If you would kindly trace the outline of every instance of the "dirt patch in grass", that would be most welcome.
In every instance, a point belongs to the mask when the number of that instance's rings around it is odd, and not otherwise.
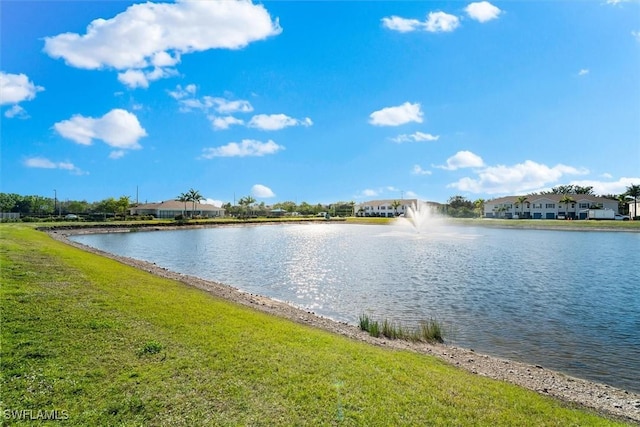
[[[383,347],[408,350],[435,356],[451,364],[475,374],[516,384],[544,395],[552,396],[561,400],[596,410],[600,413],[636,423],[640,423],[640,394],[634,393],[609,386],[576,378],[538,366],[494,357],[477,353],[472,350],[443,344],[392,340],[373,337],[356,326],[334,321],[297,308],[285,303],[258,295],[247,293],[226,285],[201,279],[196,277],[173,272],[151,263],[111,254],[71,241],[67,237],[72,234],[104,232],[112,232],[116,230],[76,230],[53,230],[48,233],[55,239],[86,251],[110,258],[161,277],[172,279],[204,290],[217,297],[300,323],[319,328],[357,340]]]

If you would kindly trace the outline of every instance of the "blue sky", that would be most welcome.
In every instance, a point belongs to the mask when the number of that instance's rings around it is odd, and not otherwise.
[[[596,194],[619,194],[632,184],[640,184],[640,2],[636,0],[463,2],[459,1],[267,1],[260,3],[225,1],[132,2],[124,1],[1,1],[0,8],[1,192],[57,196],[61,199],[94,201],[126,195],[143,202],[171,199],[193,187],[212,202],[231,202],[249,194],[268,204],[283,201],[318,203],[411,197],[442,202],[457,194],[472,200],[539,191],[563,184],[592,185]]]

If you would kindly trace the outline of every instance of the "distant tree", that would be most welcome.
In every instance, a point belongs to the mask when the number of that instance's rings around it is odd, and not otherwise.
[[[0,212],[15,212],[14,210],[16,207],[17,202],[22,196],[12,193],[0,193]]]
[[[296,206],[295,202],[291,201],[287,201],[283,202],[276,203],[271,207],[274,209],[280,209],[284,210],[288,212],[292,212],[296,211],[297,206]]]
[[[586,186],[584,187],[576,185],[570,185],[562,185],[554,187],[549,191],[541,192],[541,194],[584,194],[593,195],[593,186]]]
[[[304,201],[302,202],[301,202],[297,209],[302,215],[312,215],[313,213],[314,208],[308,203]]]
[[[67,204],[66,208],[70,213],[79,214],[85,213],[89,211],[90,206],[88,202],[84,201],[71,201]]]
[[[95,206],[95,211],[99,213],[111,213],[115,214],[118,210],[118,203],[113,197],[109,197],[111,198],[104,199],[98,202]]]
[[[478,217],[483,217],[484,213],[485,200],[481,198],[479,198],[473,202],[474,206],[474,210],[476,213]]]
[[[634,201],[634,219],[636,219],[640,218],[640,216],[638,212],[638,207],[637,205],[638,197],[640,197],[640,185],[635,185],[633,184],[628,187],[627,186],[627,190],[625,194],[626,196],[633,197]]]
[[[116,203],[117,207],[117,212],[121,213],[122,214],[125,219],[126,217],[127,209],[128,209],[131,203],[131,199],[129,196],[125,196],[123,195],[118,199]]]
[[[447,212],[449,216],[456,217],[474,217],[474,203],[462,196],[457,195],[450,198],[447,203],[448,208]]]

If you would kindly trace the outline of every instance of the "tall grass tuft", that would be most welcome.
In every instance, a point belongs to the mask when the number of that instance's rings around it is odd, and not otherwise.
[[[364,331],[368,332],[371,336],[378,337],[382,336],[391,339],[398,339],[412,341],[440,342],[444,342],[444,338],[443,327],[436,319],[432,318],[426,321],[421,321],[416,329],[409,329],[398,323],[385,319],[381,322],[371,319],[368,315],[363,313],[359,317],[359,328]]]
[[[368,332],[370,327],[370,319],[368,315],[363,313],[359,317],[359,326],[361,330],[366,331]]]
[[[432,318],[427,321],[421,322],[419,328],[420,336],[421,340],[432,342],[444,342],[443,335],[443,329],[441,324],[435,319]]]
[[[380,335],[380,326],[378,321],[371,321],[370,324],[369,329],[368,331],[371,336],[375,337],[379,337]]]

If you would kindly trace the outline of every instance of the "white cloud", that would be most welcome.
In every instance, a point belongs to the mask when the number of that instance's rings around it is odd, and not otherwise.
[[[424,28],[424,23],[418,20],[414,19],[408,19],[396,16],[382,18],[382,23],[385,28],[396,31],[401,32],[409,32],[419,30]]]
[[[578,73],[578,76],[583,76],[589,74],[589,69],[580,69]]]
[[[264,142],[254,140],[244,139],[241,143],[233,142],[223,146],[203,149],[202,158],[209,159],[216,157],[235,157],[260,156],[269,155],[285,149],[284,147],[277,144],[271,140]]]
[[[221,97],[204,96],[200,98],[196,97],[197,88],[194,84],[190,84],[183,88],[178,84],[175,91],[168,91],[169,95],[178,101],[182,112],[189,112],[193,110],[200,110],[205,112],[214,111],[221,114],[242,113],[248,113],[253,111],[253,107],[249,101],[243,100],[231,100]]]
[[[169,95],[175,99],[177,100],[182,99],[186,97],[195,95],[197,88],[195,84],[189,84],[184,88],[183,89],[181,85],[177,85],[175,91],[168,91]]]
[[[413,103],[405,102],[404,104],[394,107],[387,107],[371,113],[369,123],[378,126],[397,126],[412,122],[422,123],[423,119],[423,114],[419,103]]]
[[[236,100],[232,101],[221,98],[214,98],[213,101],[216,111],[220,113],[233,113],[238,112],[245,113],[252,112],[253,108],[249,101],[243,100]]]
[[[628,187],[635,185],[639,185],[640,181],[640,176],[636,177],[622,177],[615,181],[580,180],[571,181],[570,184],[586,187],[591,186],[593,189],[594,194],[602,195],[613,194],[621,194],[626,192]],[[610,174],[608,177],[604,174],[606,178],[610,178]]]
[[[254,197],[259,198],[270,198],[275,197],[275,195],[273,191],[269,188],[265,186],[260,184],[257,184],[252,187],[251,191],[251,195]]]
[[[111,19],[96,19],[88,25],[85,34],[65,33],[45,38],[44,52],[53,58],[62,58],[68,66],[86,69],[102,69],[107,68],[124,71],[118,78],[129,87],[144,87],[150,81],[171,75],[176,71],[166,68],[178,65],[182,54],[205,51],[211,49],[240,49],[252,42],[279,34],[282,30],[277,20],[273,21],[263,5],[256,5],[248,1],[231,1],[223,0],[197,1],[179,0],[174,3],[157,3],[149,2],[133,5]],[[147,70],[142,73],[127,74],[127,70]]]
[[[439,135],[434,135],[427,133],[419,132],[419,131],[409,135],[405,134],[398,135],[396,138],[391,138],[391,141],[398,143],[411,142],[430,142],[439,140]]]
[[[16,104],[17,105],[14,105],[6,111],[5,112],[5,117],[10,118],[16,118],[25,119],[29,118],[29,116],[26,111],[20,106]]]
[[[24,163],[26,167],[32,168],[53,169],[58,169],[65,170],[69,171],[74,174],[79,175],[88,174],[84,172],[79,168],[69,162],[55,162],[43,157],[33,157],[31,158],[27,158]]]
[[[430,12],[426,21],[425,26],[426,31],[431,32],[450,32],[456,29],[459,25],[459,18],[453,15],[448,14],[444,12]]]
[[[108,157],[111,159],[117,159],[121,158],[125,155],[125,151],[123,150],[115,150],[111,152]]]
[[[428,170],[424,170],[421,166],[416,164],[417,165],[414,165],[412,170],[412,174],[417,175],[430,175],[433,173],[432,172]]]
[[[28,101],[34,99],[37,93],[44,90],[44,88],[36,85],[24,74],[14,74],[2,72],[0,70],[0,105],[17,104],[24,101]]]
[[[447,159],[446,165],[442,166],[434,166],[446,170],[455,170],[463,168],[476,168],[483,167],[484,163],[481,157],[469,151],[459,151],[453,156]]]
[[[559,179],[567,175],[579,175],[588,173],[587,170],[561,164],[551,167],[528,160],[524,162],[511,166],[500,165],[487,167],[477,171],[477,178],[466,177],[447,186],[462,191],[474,193],[499,194],[514,194],[535,191],[558,182]]]
[[[170,68],[164,68],[156,67],[149,71],[136,70],[130,69],[118,74],[118,80],[126,86],[132,89],[139,87],[148,88],[150,82],[164,78],[175,76],[178,74],[177,70]]]
[[[364,190],[354,197],[357,198],[362,198],[367,197],[365,198],[379,197],[384,194],[388,194],[392,193],[395,194],[391,197],[397,197],[398,193],[399,195],[403,191],[393,186],[382,186],[376,189],[368,188]],[[409,192],[404,192],[405,196]]]
[[[84,117],[80,115],[74,115],[71,119],[62,121],[54,124],[54,128],[60,135],[77,143],[84,145],[91,145],[94,139],[101,140],[111,147],[122,149],[138,149],[142,147],[137,143],[139,139],[147,135],[146,131],[141,126],[136,116],[128,111],[120,109],[114,109],[109,112],[100,118]]]
[[[471,18],[482,23],[495,19],[497,19],[502,12],[499,8],[486,1],[470,3],[465,9],[470,18]]]
[[[383,27],[395,31],[401,32],[403,33],[422,30],[429,32],[450,32],[455,30],[459,25],[459,19],[457,16],[438,11],[440,12],[431,12],[427,15],[427,19],[423,21],[412,19],[403,18],[398,16],[385,17],[381,19]]]
[[[224,201],[210,198],[205,198],[201,203],[208,204],[220,207],[225,203]]]
[[[264,114],[260,114],[252,117],[248,124],[249,127],[256,128],[269,131],[282,129],[286,127],[297,126],[310,126],[313,124],[310,118],[306,118],[303,120],[299,120],[288,116],[284,114],[274,114],[268,115]]]
[[[240,125],[244,124],[244,121],[236,118],[232,116],[223,116],[225,117],[215,116],[212,115],[208,117],[211,122],[214,129],[217,130],[224,130],[228,129],[231,125]]]
[[[631,34],[636,40],[636,41],[640,42],[640,31],[634,31],[636,30],[632,31],[631,30]]]

